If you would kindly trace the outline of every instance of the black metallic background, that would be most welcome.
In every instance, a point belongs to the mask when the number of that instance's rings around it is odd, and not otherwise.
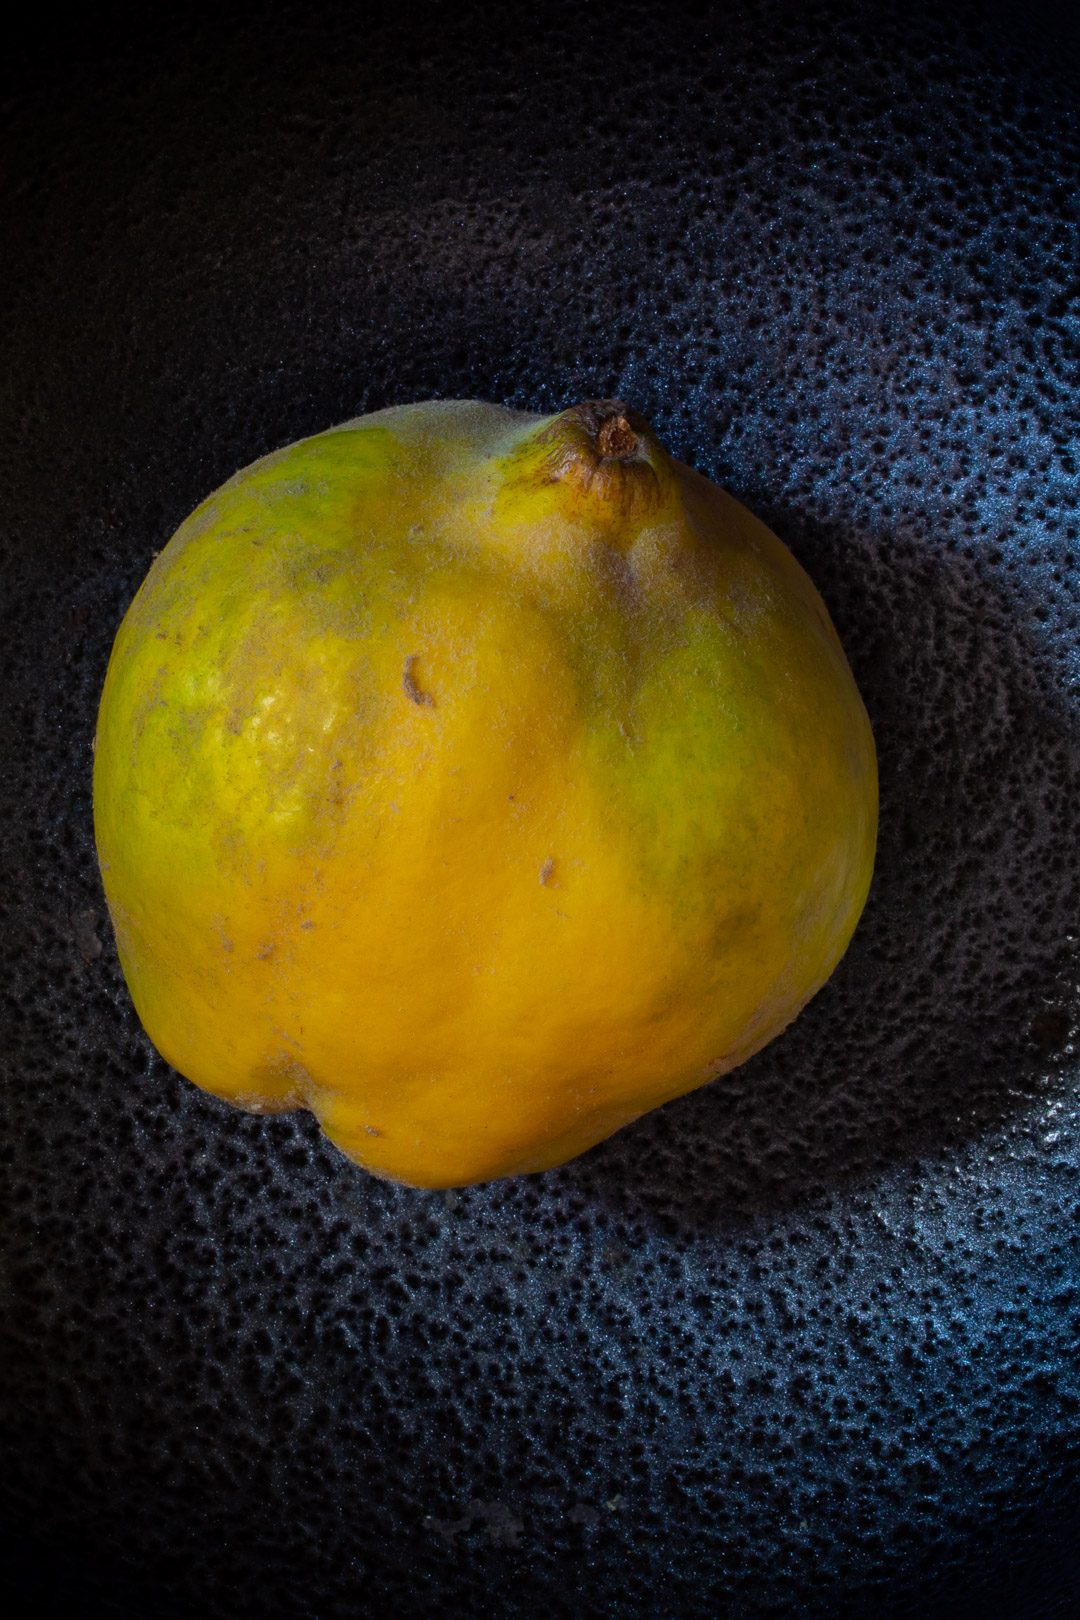
[[[93,9],[67,28],[31,11],[34,37],[4,59],[0,406],[2,1157],[0,1400],[7,1606],[194,1620],[336,1620],[340,1617],[1072,1616],[1080,1611],[1080,1194],[1077,1072],[1080,752],[1078,75],[1068,6],[606,4],[251,8],[147,27],[152,8]],[[875,887],[855,942],[832,982],[784,1037],[739,1073],[661,1111],[559,1172],[448,1195],[394,1189],[349,1166],[304,1118],[251,1120],[198,1093],[156,1059],[129,1008],[104,911],[90,836],[90,738],[111,637],[152,556],[192,506],[240,465],[294,438],[387,403],[468,394],[543,411],[617,393],[646,413],[674,451],[731,488],[777,529],[817,580],[839,627],[877,730],[883,825]]]

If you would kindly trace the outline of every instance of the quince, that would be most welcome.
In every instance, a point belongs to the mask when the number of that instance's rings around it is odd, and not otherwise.
[[[782,1030],[830,975],[853,933],[871,882],[877,819],[876,753],[866,712],[822,600],[787,548],[734,498],[666,453],[645,421],[616,401],[590,402],[545,418],[474,402],[435,402],[379,411],[271,454],[238,474],[195,510],[153,564],[117,634],[101,701],[94,764],[95,834],[125,980],[148,1035],[170,1064],[205,1090],[255,1112],[310,1108],[334,1143],[373,1173],[421,1187],[448,1187],[548,1168],[573,1157],[647,1111],[741,1064]]]

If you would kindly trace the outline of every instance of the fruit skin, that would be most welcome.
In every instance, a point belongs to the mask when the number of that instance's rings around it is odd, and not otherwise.
[[[269,455],[235,476],[192,513],[154,563],[118,631],[105,682],[95,743],[94,812],[99,860],[124,972],[140,1019],[163,1057],[200,1087],[255,1112],[310,1107],[336,1145],[374,1173],[421,1187],[446,1187],[544,1169],[568,1160],[646,1111],[740,1064],[782,1030],[833,971],[859,919],[871,880],[877,820],[876,760],[870,724],[825,606],[782,542],[728,494],[666,454],[644,422],[616,402],[593,402],[547,419],[475,402],[432,402],[377,412]]]

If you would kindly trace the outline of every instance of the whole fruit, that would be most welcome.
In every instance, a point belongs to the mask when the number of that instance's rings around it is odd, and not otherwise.
[[[435,402],[377,412],[269,455],[230,480],[189,517],[153,565],[117,633],[100,706],[94,770],[95,837],[122,965],[139,1017],[164,1058],[203,1089],[258,1113],[308,1107],[337,1146],[374,1173],[423,1187],[452,1186],[547,1168],[569,1159],[648,1110],[740,1064],[782,1030],[827,978],[846,947],[868,894],[876,835],[877,769],[870,725],[834,629],[814,587],[782,543],[731,496],[666,454],[643,419],[610,400],[543,418],[474,402]]]

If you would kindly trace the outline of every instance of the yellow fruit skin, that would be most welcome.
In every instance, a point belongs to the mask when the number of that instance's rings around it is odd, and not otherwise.
[[[543,1169],[571,1158],[639,1115],[741,1063],[783,1029],[828,977],[851,937],[870,886],[878,812],[875,750],[867,716],[823,603],[789,551],[734,499],[667,455],[643,425],[630,462],[591,455],[572,413],[545,419],[468,401],[385,410],[289,447],[245,469],[193,512],[155,562],[117,633],[100,707],[94,766],[95,839],[123,968],[139,1017],[163,1057],[199,1086],[249,1110],[313,1109],[332,1141],[373,1173],[422,1187],[447,1187]]]

